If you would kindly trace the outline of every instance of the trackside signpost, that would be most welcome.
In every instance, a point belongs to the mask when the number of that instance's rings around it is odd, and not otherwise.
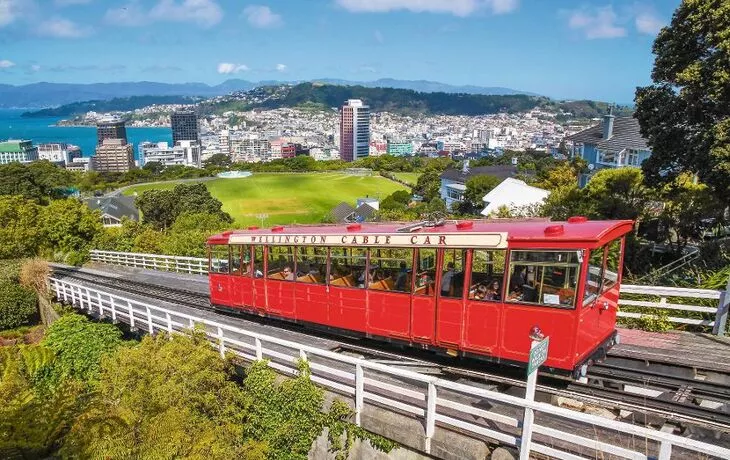
[[[547,359],[549,346],[549,336],[541,340],[533,340],[531,346],[528,363],[527,374],[528,373],[525,399],[533,402],[536,388],[538,369]],[[520,460],[528,460],[529,458],[532,430],[532,426],[534,421],[534,410],[526,407],[524,411],[520,449]]]

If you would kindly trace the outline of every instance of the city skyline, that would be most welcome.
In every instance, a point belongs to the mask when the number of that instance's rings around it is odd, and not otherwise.
[[[577,0],[542,1],[530,0],[313,0],[305,2],[278,0],[239,2],[224,0],[132,0],[111,5],[87,0],[3,0],[0,4],[0,83],[18,85],[41,81],[81,83],[123,81],[203,82],[213,85],[234,77],[249,80],[306,80],[329,78],[368,81],[383,78],[437,81],[454,85],[502,86],[559,98],[589,98],[627,103],[633,100],[634,87],[648,84],[652,62],[651,45],[660,27],[668,22],[679,0],[585,2]]]

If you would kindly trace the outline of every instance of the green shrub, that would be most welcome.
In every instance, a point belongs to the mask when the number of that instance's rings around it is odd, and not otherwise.
[[[21,286],[14,282],[6,280],[0,280],[0,330],[11,329],[32,323],[37,317],[37,296],[34,291]]]

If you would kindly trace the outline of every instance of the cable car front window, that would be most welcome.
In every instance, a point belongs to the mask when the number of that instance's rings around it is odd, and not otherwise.
[[[583,305],[589,304],[597,298],[601,291],[601,287],[603,279],[605,246],[590,251],[586,281],[584,291]]]
[[[508,302],[514,302],[536,304],[545,306],[565,308],[574,308],[577,282],[580,271],[580,264],[577,251],[518,251],[511,251],[510,260],[510,270]]]
[[[219,273],[228,274],[230,269],[229,256],[229,245],[211,245],[210,250],[209,273]]]
[[[604,278],[603,285],[603,293],[617,284],[619,279],[622,245],[622,238],[613,241],[608,244],[608,248],[603,278]]]

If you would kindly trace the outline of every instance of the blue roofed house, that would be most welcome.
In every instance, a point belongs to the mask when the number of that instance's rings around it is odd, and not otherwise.
[[[646,141],[641,135],[638,121],[632,117],[614,117],[610,111],[603,118],[602,123],[567,137],[565,141],[572,142],[572,155],[585,159],[588,163],[589,173],[579,175],[579,186],[584,187],[594,173],[601,169],[632,166],[639,167],[651,154],[651,150]]]

